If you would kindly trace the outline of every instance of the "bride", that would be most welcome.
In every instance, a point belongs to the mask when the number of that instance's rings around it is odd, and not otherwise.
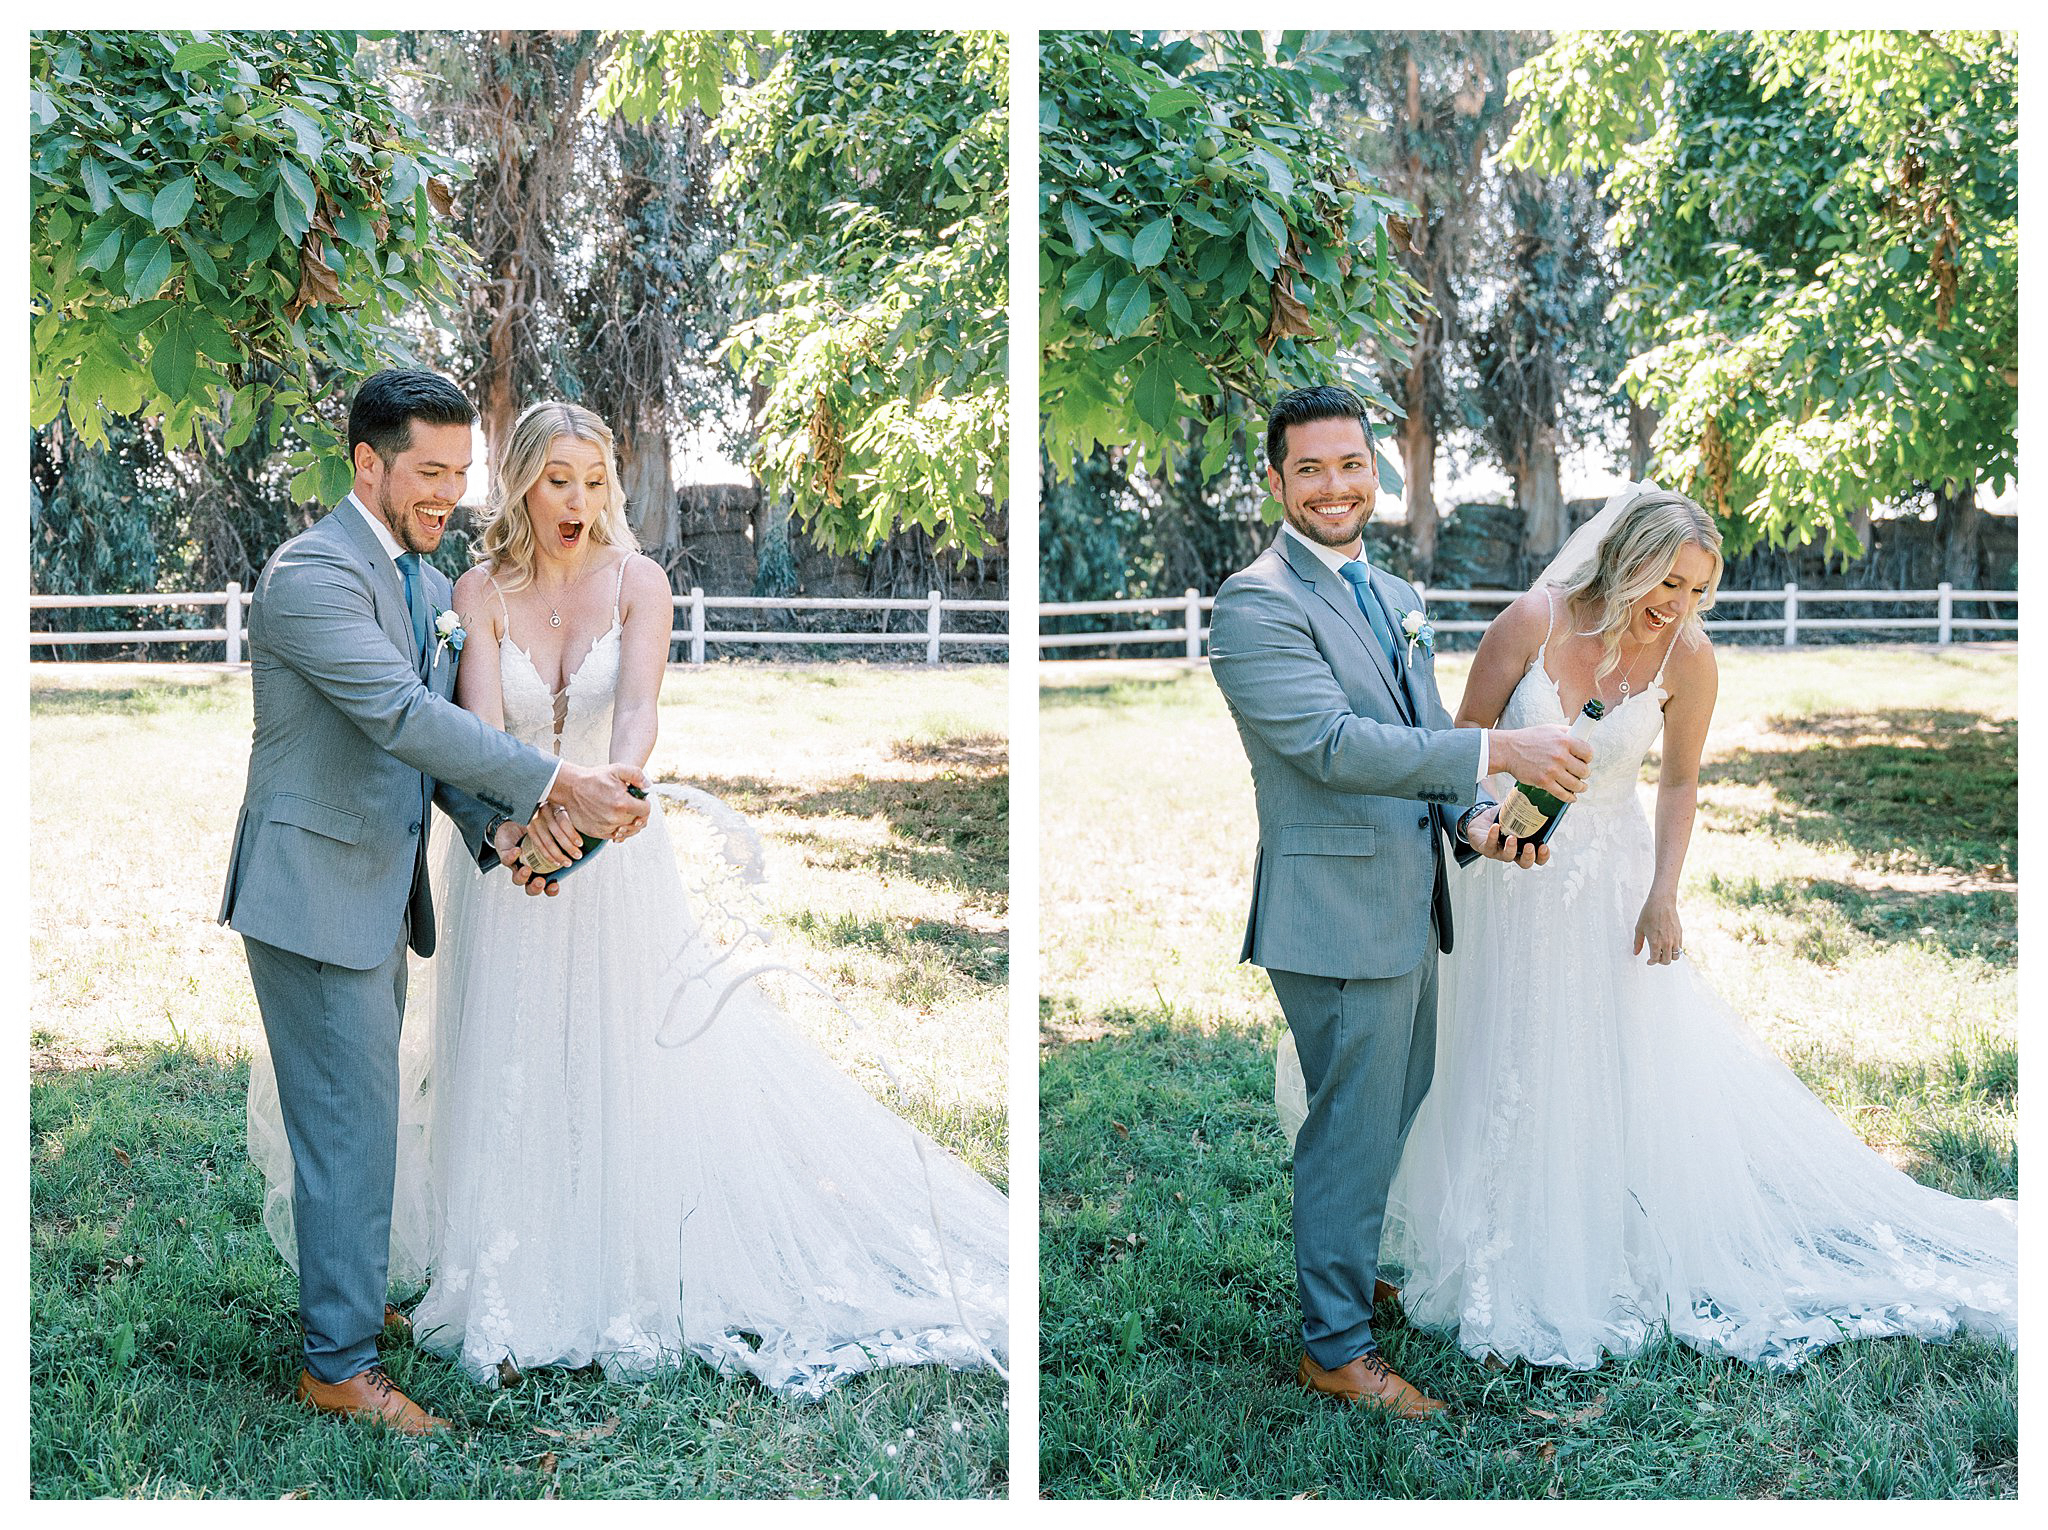
[[[687,1352],[788,1395],[815,1396],[839,1379],[880,1366],[990,1364],[1006,1346],[1007,1204],[1002,1195],[878,1103],[814,1049],[749,974],[779,966],[733,889],[758,875],[760,848],[741,818],[702,793],[656,788],[685,801],[723,843],[722,854],[692,858],[687,888],[661,811],[642,833],[600,848],[541,897],[502,874],[480,874],[458,837],[440,829],[441,947],[418,981],[403,1035],[400,1145],[390,1264],[394,1278],[432,1280],[411,1319],[416,1341],[491,1386],[505,1367],[601,1365],[613,1377],[675,1366]],[[543,402],[520,416],[492,478],[492,506],[453,599],[466,639],[457,681],[457,703],[541,750],[582,762],[646,763],[654,746],[673,607],[665,573],[637,551],[620,496],[611,431],[587,409]],[[290,1157],[270,1152],[266,1222],[289,1259]],[[534,826],[526,845],[543,868],[570,859],[568,826]],[[260,1138],[252,1083],[252,1152]]]
[[[1676,891],[1695,812],[1698,767],[1718,685],[1713,648],[1699,620],[1721,577],[1720,536],[1710,516],[1682,496],[1632,484],[1572,539],[1540,580],[1487,629],[1456,720],[1460,726],[1520,727],[1573,719],[1590,696],[1604,701],[1588,784],[1552,837],[1549,867],[1532,873],[1483,863],[1452,883],[1459,946],[1443,965],[1435,1082],[1415,1118],[1390,1194],[1380,1259],[1407,1272],[1399,1298],[1413,1322],[1453,1334],[1467,1354],[1586,1369],[1639,1349],[1666,1330],[1693,1347],[1781,1370],[1838,1341],[1901,1334],[1943,1340],[1961,1327],[2016,1343],[2016,1202],[1959,1200],[1918,1184],[1869,1149],[1712,991],[1685,958]],[[1303,1110],[1298,1063],[1283,1042],[1277,1098],[1291,1136]],[[1663,735],[1654,831],[1636,796],[1641,765]]]

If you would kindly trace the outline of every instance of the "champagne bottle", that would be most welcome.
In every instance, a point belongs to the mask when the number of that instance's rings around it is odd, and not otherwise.
[[[583,855],[579,858],[559,867],[530,845],[522,847],[519,859],[547,882],[553,883],[589,861],[610,841],[602,837],[585,834],[581,836]],[[647,793],[640,788],[629,784],[626,789],[633,798],[645,800]]]
[[[1540,845],[1547,841],[1570,804],[1541,788],[1518,782],[1500,807],[1499,822],[1504,832],[1525,843]],[[1572,738],[1587,739],[1594,725],[1604,716],[1604,704],[1594,697],[1588,700],[1569,731]]]

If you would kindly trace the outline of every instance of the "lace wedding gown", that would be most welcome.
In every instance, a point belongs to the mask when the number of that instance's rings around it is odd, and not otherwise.
[[[774,959],[717,892],[735,868],[708,866],[704,888],[685,888],[658,798],[647,828],[574,870],[554,897],[530,897],[502,870],[482,875],[445,821],[438,826],[439,949],[430,963],[417,964],[401,1050],[402,1100],[391,1275],[432,1280],[412,1318],[415,1340],[493,1386],[500,1366],[601,1364],[614,1377],[675,1366],[686,1352],[787,1394],[816,1397],[834,1382],[875,1367],[934,1363],[969,1368],[1007,1350],[1007,1203],[1002,1195],[873,1099],[817,1051],[745,971]],[[622,630],[617,618],[570,679],[561,701],[560,754],[583,764],[608,760]],[[500,645],[506,730],[547,753],[555,748],[557,704],[526,653],[508,637]],[[266,1223],[292,1258],[290,1152],[257,1123],[268,1058],[252,1074],[251,1153],[268,1134]],[[746,861],[744,820],[693,793],[717,818],[734,862]]]
[[[1665,1329],[1690,1346],[1779,1371],[1838,1341],[1902,1334],[1940,1340],[1963,1328],[2017,1342],[2017,1203],[1958,1199],[1920,1185],[1869,1149],[1711,990],[1686,958],[1655,968],[1632,952],[1634,927],[1653,878],[1654,833],[1636,792],[1642,762],[1662,727],[1663,674],[1596,724],[1589,783],[1552,839],[1550,863],[1528,871],[1485,860],[1451,875],[1457,947],[1441,966],[1436,1076],[1408,1137],[1387,1206],[1380,1261],[1402,1276],[1402,1306],[1417,1325],[1453,1333],[1466,1353],[1583,1369],[1638,1349]],[[1566,721],[1540,651],[1511,695],[1498,726],[1509,729]],[[1283,1041],[1277,1097],[1290,1136],[1305,1109],[1297,1061]]]

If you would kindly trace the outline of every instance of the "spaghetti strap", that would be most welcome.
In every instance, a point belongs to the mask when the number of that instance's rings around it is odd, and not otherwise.
[[[616,625],[622,623],[621,604],[624,574],[633,554],[628,552],[627,556],[621,561],[615,586],[613,620]]]
[[[1661,686],[1663,675],[1676,644],[1677,639],[1682,630],[1682,626],[1673,632],[1672,638],[1667,642],[1666,653],[1652,681],[1652,687]]]
[[[1546,586],[1545,591],[1548,619],[1545,637],[1537,652],[1536,660],[1539,664],[1543,662],[1549,641],[1554,632],[1556,611],[1556,602],[1553,592]]]
[[[486,578],[498,599],[504,619],[504,636],[510,638],[510,620],[509,609],[501,590],[497,584],[493,575],[486,568]]]

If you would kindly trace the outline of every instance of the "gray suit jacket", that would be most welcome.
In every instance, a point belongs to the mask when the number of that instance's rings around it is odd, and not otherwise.
[[[1441,854],[1447,808],[1489,799],[1478,788],[1479,732],[1454,729],[1435,686],[1432,657],[1418,646],[1409,665],[1392,669],[1344,579],[1285,533],[1250,565],[1225,582],[1215,603],[1210,641],[1211,671],[1228,701],[1251,765],[1260,834],[1251,911],[1241,957],[1263,967],[1337,979],[1394,977],[1413,970],[1426,953],[1434,909],[1443,951],[1450,950],[1452,930]],[[1423,605],[1413,586],[1375,567],[1371,577],[1399,632],[1403,614]],[[1467,845],[1452,842],[1460,864],[1476,857]]]
[[[409,910],[411,946],[424,957],[434,950],[435,930],[425,851],[429,799],[451,814],[482,867],[496,864],[481,837],[492,812],[528,818],[547,789],[557,762],[452,704],[458,656],[430,635],[425,679],[416,665],[402,577],[362,516],[346,503],[279,549],[258,579],[248,622],[255,724],[246,784],[219,919],[246,936],[320,962],[362,970],[388,959]],[[437,611],[450,608],[453,588],[441,572],[423,565],[427,597]]]

